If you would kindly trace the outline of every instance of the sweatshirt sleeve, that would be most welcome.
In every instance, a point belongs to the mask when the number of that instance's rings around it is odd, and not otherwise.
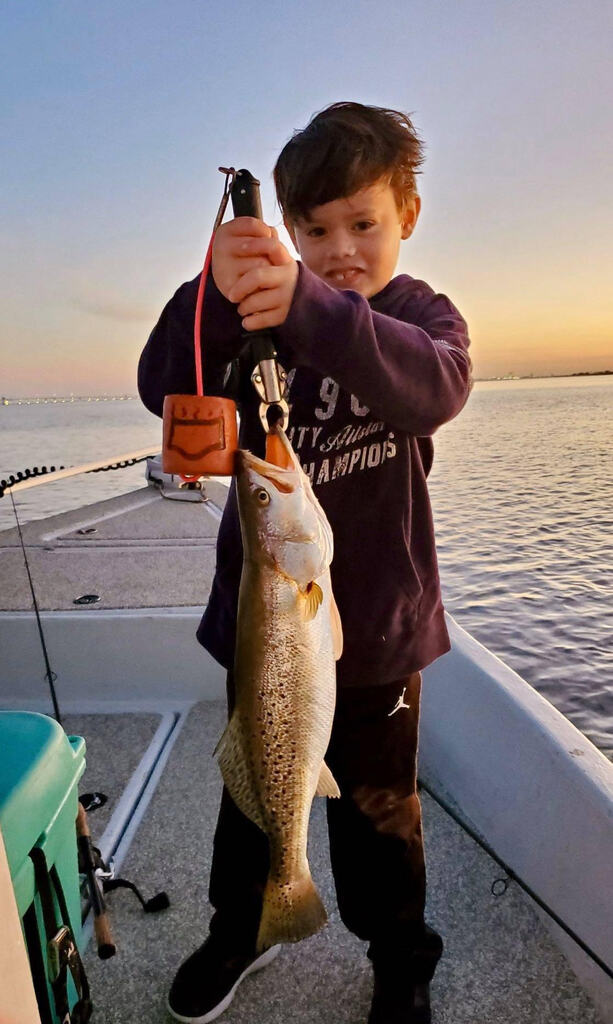
[[[164,398],[168,394],[195,394],[196,384],[194,341],[194,322],[200,274],[194,279],[182,285],[165,307],[142,352],[138,367],[138,390],[144,405],[155,414],[161,416]],[[210,274],[206,283],[203,307],[201,336],[204,353],[203,368],[205,391],[210,394],[219,392],[226,365],[239,353],[241,346],[241,321],[235,306],[221,295]]]
[[[357,292],[333,289],[299,263],[299,277],[290,313],[279,331],[285,345],[292,351],[295,362],[332,377],[343,389],[352,393],[378,416],[397,429],[418,436],[427,436],[458,414],[466,402],[472,385],[467,325],[447,296],[435,294],[425,283],[402,277],[394,279],[401,291],[391,304],[394,316],[374,311],[367,300]],[[402,294],[402,280],[407,281],[406,300]]]

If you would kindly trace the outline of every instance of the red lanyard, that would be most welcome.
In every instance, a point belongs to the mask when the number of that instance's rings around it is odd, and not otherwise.
[[[213,246],[216,231],[223,219],[229,198],[231,189],[236,173],[234,168],[219,167],[219,170],[226,175],[223,194],[215,220],[200,279],[197,297],[194,325],[194,346],[196,385],[196,395],[204,396],[203,381],[203,350],[201,342],[201,330],[204,301],[204,295],[207,277],[209,273]]]

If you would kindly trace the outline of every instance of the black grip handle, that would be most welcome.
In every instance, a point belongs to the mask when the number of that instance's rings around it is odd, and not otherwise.
[[[246,169],[241,169],[236,174],[231,190],[231,198],[234,217],[247,216],[262,219],[262,212],[259,187],[261,183]]]
[[[234,217],[247,216],[262,219],[262,212],[260,194],[260,181],[253,176],[249,170],[243,168],[237,172],[231,188],[231,198]],[[243,337],[249,340],[251,347],[251,354],[254,366],[264,359],[275,359],[276,353],[272,334],[269,329],[255,332],[243,331]]]

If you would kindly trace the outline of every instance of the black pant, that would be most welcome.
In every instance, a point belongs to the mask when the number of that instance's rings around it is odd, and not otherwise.
[[[416,767],[421,675],[416,672],[406,679],[381,686],[339,689],[333,727],[326,760],[340,788],[342,798],[326,800],[332,868],[340,913],[347,928],[369,944],[369,957],[375,962],[401,965],[416,981],[430,981],[442,952],[442,938],[424,923],[426,879],[419,798],[416,789]],[[210,931],[252,948],[260,920],[262,895],[268,872],[268,840],[262,831],[239,811],[224,787],[214,843],[209,896],[215,911]],[[235,703],[231,674],[228,678],[228,700],[230,711]]]

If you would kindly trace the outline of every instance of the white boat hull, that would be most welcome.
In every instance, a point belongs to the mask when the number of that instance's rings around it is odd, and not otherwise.
[[[604,755],[536,690],[448,617],[453,650],[424,671],[420,737],[420,775],[433,792],[448,800],[512,871],[609,966],[613,964],[613,766]],[[541,914],[578,977],[600,1007],[604,1019],[613,1021],[613,983],[545,913]]]

